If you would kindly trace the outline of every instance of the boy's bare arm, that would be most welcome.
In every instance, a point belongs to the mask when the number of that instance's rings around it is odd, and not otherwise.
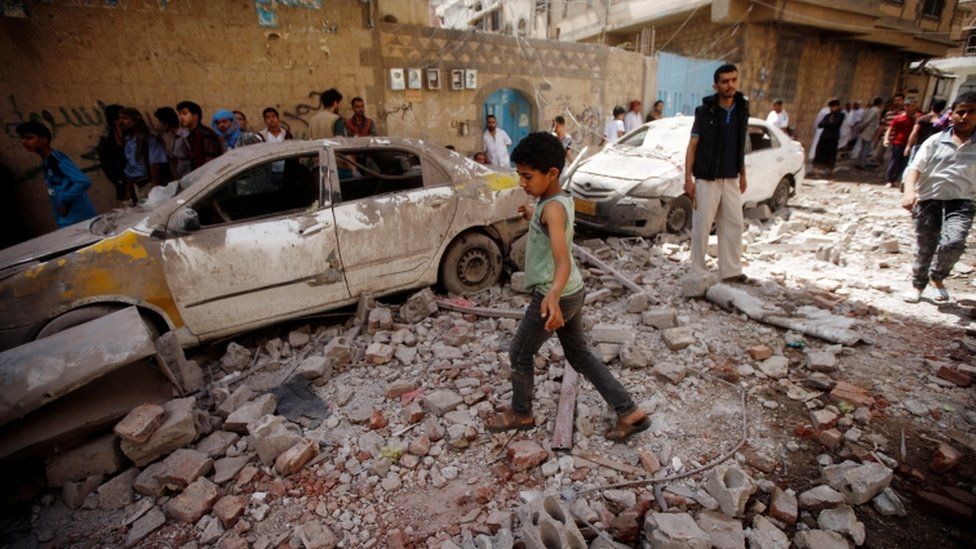
[[[691,136],[686,152],[685,167],[685,181],[684,188],[685,192],[688,196],[693,198],[695,195],[695,189],[693,173],[693,168],[696,156],[698,140],[698,136]]]
[[[545,205],[541,216],[543,222],[548,229],[550,245],[554,263],[554,274],[551,288],[543,300],[541,308],[541,314],[543,318],[547,318],[546,329],[551,331],[560,328],[564,323],[559,300],[571,274],[571,262],[569,246],[566,240],[566,228],[567,214],[561,204],[550,202]]]

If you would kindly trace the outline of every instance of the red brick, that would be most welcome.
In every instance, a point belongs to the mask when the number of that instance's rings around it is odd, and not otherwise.
[[[972,377],[969,375],[960,371],[943,365],[937,372],[938,377],[949,381],[961,387],[969,387],[972,383]]]
[[[388,422],[380,410],[374,410],[368,422],[368,427],[371,429],[381,429],[387,426]]]
[[[865,406],[870,407],[874,405],[875,401],[873,397],[864,389],[855,385],[842,381],[838,381],[836,385],[829,395],[832,402],[840,402],[845,401],[856,406]]]
[[[771,498],[769,515],[774,518],[789,525],[795,524],[798,516],[798,502],[797,497],[788,493],[775,486]]]
[[[935,473],[943,473],[952,469],[958,465],[962,458],[962,454],[950,445],[943,442],[938,445],[932,460],[930,467]]]
[[[166,410],[158,404],[146,403],[131,410],[114,428],[114,432],[121,438],[139,444],[146,442],[165,420],[167,415]]]
[[[175,451],[162,461],[162,467],[155,475],[155,479],[162,484],[182,488],[187,486],[199,477],[206,475],[213,468],[213,460],[204,453],[196,450],[183,448]]]
[[[843,440],[843,434],[837,429],[830,429],[818,432],[814,435],[814,439],[829,449],[835,449],[840,445]]]
[[[418,403],[412,402],[405,407],[404,412],[404,418],[406,422],[411,424],[418,423],[424,419],[424,410]]]
[[[753,360],[764,360],[769,358],[773,356],[773,350],[769,347],[765,345],[758,345],[747,349],[747,352]]]
[[[652,453],[639,448],[638,453],[641,464],[647,473],[652,475],[661,469],[661,465],[657,457]]]
[[[181,493],[168,501],[165,506],[166,515],[193,524],[210,511],[219,496],[219,490],[217,486],[205,478],[198,478]]]
[[[943,486],[943,491],[951,498],[970,507],[976,507],[976,494],[955,486]]]
[[[215,515],[220,521],[224,528],[228,529],[234,526],[244,511],[248,501],[248,497],[237,495],[229,495],[221,498],[214,506],[213,510]]]
[[[385,395],[387,399],[392,399],[399,398],[405,394],[415,391],[417,388],[415,383],[410,381],[399,381],[387,385]]]
[[[506,452],[516,471],[523,471],[539,465],[548,458],[548,452],[537,443],[529,440],[524,440],[511,443]]]
[[[914,502],[917,506],[924,511],[937,517],[951,519],[963,525],[969,525],[973,518],[973,508],[950,498],[926,491],[920,491],[915,494]]]
[[[307,439],[303,439],[288,450],[281,454],[275,461],[275,468],[278,473],[285,476],[296,473],[307,463],[318,454],[319,449],[317,443]]]

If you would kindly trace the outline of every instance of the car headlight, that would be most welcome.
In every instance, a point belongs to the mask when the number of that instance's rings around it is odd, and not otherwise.
[[[638,198],[659,198],[664,194],[668,181],[657,178],[653,178],[644,181],[635,186],[627,195]]]

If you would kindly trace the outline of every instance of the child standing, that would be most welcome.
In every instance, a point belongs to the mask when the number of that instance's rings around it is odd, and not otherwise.
[[[582,313],[585,292],[580,274],[572,258],[574,208],[571,198],[562,191],[559,180],[566,158],[565,150],[557,137],[547,132],[535,132],[522,139],[511,155],[523,189],[537,200],[536,206],[521,206],[518,211],[530,221],[526,254],[526,285],[532,292],[532,299],[519,325],[510,350],[513,389],[512,406],[490,417],[485,427],[494,432],[533,428],[532,403],[534,356],[555,330],[569,364],[592,383],[617,414],[616,424],[604,434],[607,439],[624,442],[632,435],[648,428],[651,424],[646,413],[637,407],[626,390],[603,363],[591,353],[585,341]]]
[[[21,138],[23,146],[29,151],[37,154],[42,158],[45,180],[52,209],[58,228],[62,228],[96,216],[96,211],[86,191],[92,185],[89,179],[83,172],[66,154],[51,147],[52,134],[46,126],[36,121],[29,121],[17,125],[16,132]]]

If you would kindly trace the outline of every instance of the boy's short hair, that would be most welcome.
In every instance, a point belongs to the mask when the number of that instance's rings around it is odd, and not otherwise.
[[[772,103],[774,105],[781,105],[783,104],[783,100],[778,98],[776,99],[774,99]]]
[[[871,104],[873,105],[871,106],[881,106],[884,102],[883,98],[879,96],[875,97]]]
[[[245,121],[247,121],[247,117],[246,116],[242,111],[238,110],[234,110],[233,109],[232,114],[236,115],[240,115]]]
[[[25,122],[18,124],[16,128],[16,132],[20,137],[24,137],[28,135],[35,135],[42,138],[47,138],[49,141],[53,138],[50,130],[46,125],[34,120],[30,120]]]
[[[713,78],[713,83],[717,84],[720,79],[720,75],[733,72],[738,72],[737,66],[733,64],[723,64],[714,71]]]
[[[176,106],[176,110],[180,111],[185,109],[191,113],[197,115],[201,120],[203,116],[201,107],[197,103],[190,101],[180,101]]]
[[[614,118],[625,113],[626,113],[626,109],[624,109],[624,107],[617,105],[619,106],[615,106],[612,112]]]
[[[972,104],[976,104],[976,92],[966,92],[956,97],[952,104],[951,108],[954,111],[958,105],[965,103]]]
[[[828,101],[828,106],[840,106],[840,100],[835,98]]]
[[[328,107],[333,104],[341,101],[343,97],[341,93],[335,88],[330,88],[322,93],[320,98],[322,107]]]
[[[524,165],[543,173],[548,172],[550,168],[555,168],[561,172],[565,166],[566,154],[565,148],[557,137],[548,132],[532,132],[520,141],[511,154],[511,159],[514,163]]]
[[[938,99],[933,102],[931,109],[937,112],[942,112],[945,108],[947,104],[947,101],[943,99]]]
[[[169,128],[178,128],[180,124],[176,110],[171,107],[165,106],[166,107],[161,107],[155,110],[154,115],[160,122]]]
[[[358,96],[356,97],[355,97],[351,100],[350,105],[354,104],[357,102],[362,102],[365,106],[365,102],[363,98]]]
[[[265,118],[267,114],[272,113],[273,113],[277,116],[276,117],[280,118],[280,115],[277,109],[273,107],[266,107],[262,112],[262,118]]]
[[[559,124],[565,124],[565,118],[561,115],[556,115],[558,116],[554,117],[554,121]]]

